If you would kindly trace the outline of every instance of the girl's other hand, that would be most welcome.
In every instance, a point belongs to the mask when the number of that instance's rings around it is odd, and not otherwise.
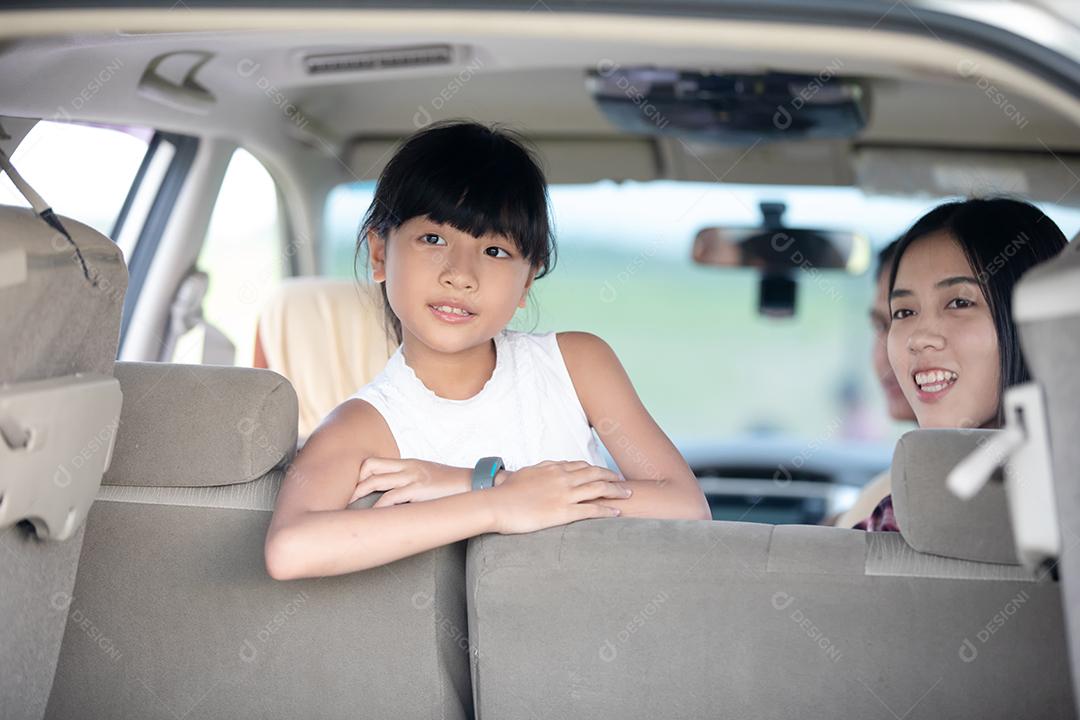
[[[348,504],[373,492],[382,491],[383,495],[374,503],[373,507],[383,507],[412,502],[426,501],[469,491],[471,487],[471,469],[461,468],[415,459],[368,457],[362,462],[356,486]]]
[[[546,461],[512,472],[500,471],[496,486],[489,491],[494,508],[495,532],[502,534],[526,533],[589,518],[618,516],[619,510],[614,507],[586,502],[603,498],[626,499],[632,492],[617,474],[606,468],[595,466],[583,461]]]

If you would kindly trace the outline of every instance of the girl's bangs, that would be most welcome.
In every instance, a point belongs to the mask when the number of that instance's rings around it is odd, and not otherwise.
[[[497,187],[493,182],[478,186],[474,185],[458,188],[435,188],[426,215],[433,221],[449,225],[460,231],[476,237],[494,234],[506,237],[523,253],[529,254],[542,243],[546,228],[537,228],[536,209],[528,207],[523,192],[513,193],[513,183],[504,183]]]

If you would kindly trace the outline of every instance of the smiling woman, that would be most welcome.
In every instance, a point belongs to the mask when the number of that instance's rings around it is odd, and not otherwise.
[[[1001,424],[1004,389],[1030,380],[1012,317],[1012,295],[1017,282],[1028,269],[1057,255],[1068,243],[1055,223],[1032,204],[1007,198],[988,198],[943,204],[926,214],[903,236],[896,250],[889,283],[891,321],[887,343],[890,364],[921,428],[999,428]],[[897,531],[890,494],[857,529]]]
[[[1032,204],[1007,198],[991,198],[944,204],[927,214],[910,229],[898,246],[890,280],[890,308],[893,317],[888,339],[888,352],[891,365],[921,427],[998,427],[1002,422],[1001,408],[1004,389],[1031,379],[1020,350],[1012,313],[1012,296],[1016,283],[1029,268],[1053,257],[1067,245],[1066,238],[1054,222]]]
[[[889,341],[890,361],[902,390],[915,411],[921,427],[981,427],[994,423],[997,411],[1001,356],[990,308],[959,243],[946,233],[938,232],[922,238],[911,246],[902,262],[903,269],[891,294],[892,322]],[[964,374],[960,383],[960,368]]]

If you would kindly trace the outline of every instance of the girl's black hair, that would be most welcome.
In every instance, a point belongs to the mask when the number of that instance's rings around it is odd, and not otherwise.
[[[390,232],[412,218],[427,215],[433,222],[444,223],[475,237],[491,233],[507,236],[537,271],[536,279],[545,276],[555,265],[555,248],[545,180],[542,170],[527,141],[513,131],[497,126],[490,127],[471,121],[456,120],[436,123],[410,136],[394,155],[380,174],[373,199],[364,216],[358,237],[354,262],[358,260],[369,231],[373,231],[386,241]],[[389,305],[385,283],[381,283],[388,329],[398,342],[402,342],[401,324]]]
[[[1067,240],[1056,224],[1037,207],[1027,202],[1007,197],[994,197],[946,203],[936,207],[917,221],[900,239],[892,261],[889,280],[889,294],[893,291],[901,258],[914,242],[936,232],[945,232],[959,244],[987,300],[996,331],[1001,365],[996,423],[1000,426],[1004,422],[1003,401],[1005,388],[1031,380],[1030,374],[1022,353],[1012,314],[1013,291],[1021,276],[1030,268],[1055,256],[1067,246]]]

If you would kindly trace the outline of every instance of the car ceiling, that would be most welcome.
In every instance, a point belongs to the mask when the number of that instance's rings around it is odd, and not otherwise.
[[[569,18],[560,25],[556,13],[531,13],[507,25],[498,13],[272,13],[205,20],[206,14],[188,10],[183,28],[233,22],[253,27],[244,31],[103,32],[8,38],[0,44],[0,116],[53,117],[145,125],[180,132],[231,139],[265,156],[310,156],[333,161],[342,179],[372,179],[393,142],[414,130],[419,109],[430,120],[462,116],[510,125],[543,142],[584,141],[609,150],[607,157],[626,161],[614,176],[757,182],[810,182],[852,184],[859,164],[853,159],[860,151],[939,150],[1016,160],[1067,158],[1080,151],[1080,101],[1040,85],[1039,79],[978,52],[934,40],[888,32],[730,21],[659,20],[654,18]],[[866,83],[872,97],[870,124],[852,141],[785,142],[766,145],[749,160],[740,160],[746,149],[626,136],[603,117],[586,90],[585,73],[605,60],[623,65],[747,72],[774,70],[818,75],[828,68]],[[433,44],[450,45],[454,59],[449,65],[307,74],[303,58],[315,54],[415,47]],[[140,87],[149,64],[166,54],[205,53],[205,61],[193,78],[213,99],[197,108],[176,107]],[[563,181],[596,179],[596,157],[570,149],[554,174]],[[1025,120],[1022,127],[987,90],[991,85]],[[106,77],[86,100],[80,101],[97,77]],[[286,103],[296,110],[290,119],[281,109]],[[275,30],[291,19],[297,29]]]

